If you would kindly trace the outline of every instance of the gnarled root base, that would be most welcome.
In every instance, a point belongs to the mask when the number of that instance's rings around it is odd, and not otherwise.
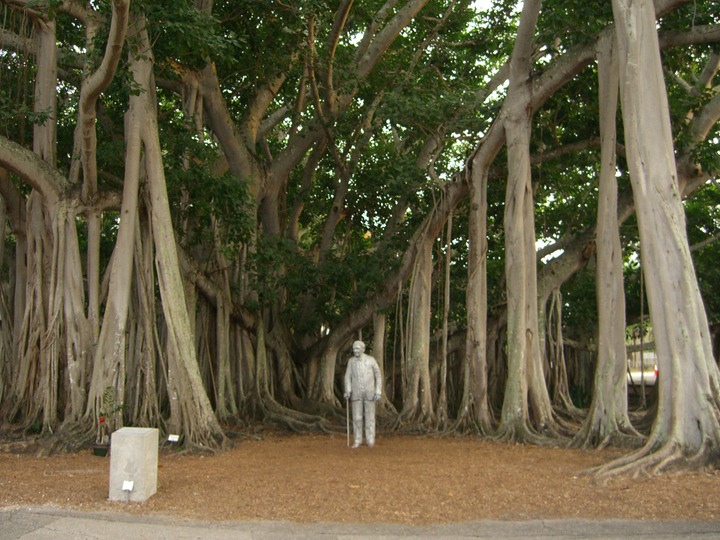
[[[429,432],[434,430],[436,426],[436,418],[432,414],[421,411],[419,408],[411,407],[407,407],[399,413],[392,425],[392,430],[415,430],[423,432]]]
[[[196,435],[191,439],[185,440],[184,447],[187,452],[194,453],[208,453],[212,454],[216,453],[220,453],[226,450],[231,446],[231,442],[222,431],[220,432],[211,432],[205,433],[201,436]]]
[[[631,448],[638,448],[645,442],[646,438],[631,426],[624,427],[616,422],[609,422],[601,423],[599,419],[585,423],[572,439],[568,446],[583,449],[602,449],[608,447]]]
[[[499,442],[516,443],[525,443],[540,446],[556,446],[561,444],[562,438],[555,430],[548,429],[541,433],[533,429],[526,423],[515,423],[511,425],[501,425],[496,432],[491,438]]]
[[[688,455],[681,444],[673,441],[664,444],[658,448],[653,449],[653,445],[647,444],[642,448],[596,468],[586,471],[594,476],[599,483],[604,484],[613,478],[623,475],[630,475],[637,477],[642,475],[653,476],[675,469],[689,470],[694,469],[699,469],[717,462],[718,457],[718,451],[713,449],[709,444],[704,445],[694,454]]]
[[[451,424],[446,431],[447,433],[468,434],[476,434],[486,436],[491,436],[497,427],[493,418],[489,412],[484,415],[478,413],[474,405],[470,405],[462,408],[458,413],[457,417]]]
[[[285,407],[269,396],[264,397],[256,396],[249,399],[245,408],[254,418],[289,430],[293,432],[301,432],[311,430],[320,431],[328,434],[331,430],[326,419],[320,416],[301,412]]]
[[[45,453],[50,454],[57,452],[74,452],[91,445],[95,439],[96,433],[91,423],[77,421],[63,424],[54,435],[50,435],[42,445]]]

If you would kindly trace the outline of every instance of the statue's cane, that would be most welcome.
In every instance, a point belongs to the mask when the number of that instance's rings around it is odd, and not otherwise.
[[[350,446],[350,442],[349,421],[349,398],[346,398],[346,426],[347,444],[348,448]]]

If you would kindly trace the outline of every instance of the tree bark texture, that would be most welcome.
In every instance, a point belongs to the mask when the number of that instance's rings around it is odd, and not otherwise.
[[[623,259],[619,232],[618,209],[618,192],[616,176],[616,120],[619,86],[618,60],[613,37],[609,36],[600,42],[598,49],[598,70],[600,105],[601,163],[599,181],[599,201],[597,213],[596,244],[597,248],[596,291],[598,306],[598,349],[593,388],[593,398],[583,427],[574,439],[574,443],[587,447],[602,447],[615,443],[620,443],[627,438],[640,436],[631,425],[628,415],[626,372],[627,367],[626,348],[625,299],[623,279]]]
[[[718,403],[718,369],[713,358],[707,320],[691,259],[677,177],[668,104],[659,50],[653,3],[647,0],[613,0],[620,62],[620,86],[626,146],[640,235],[642,261],[659,368],[658,411],[649,440],[640,451],[601,468],[598,474],[611,475],[631,469],[660,470],[688,460],[702,464],[715,457],[720,450],[720,431]]]
[[[506,249],[505,273],[507,277],[507,323],[508,373],[499,429],[501,437],[520,440],[536,440],[536,434],[552,428],[553,418],[543,372],[539,341],[537,282],[535,255],[535,239],[533,195],[530,161],[531,94],[530,67],[533,38],[541,1],[524,2],[517,38],[510,61],[510,79],[504,119],[508,160],[508,177],[505,201],[504,222]]]

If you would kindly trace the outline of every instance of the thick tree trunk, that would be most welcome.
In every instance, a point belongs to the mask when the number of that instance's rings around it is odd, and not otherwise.
[[[215,335],[216,335],[217,375],[216,413],[219,419],[223,420],[237,415],[238,410],[232,378],[230,359],[231,355],[230,346],[230,321],[231,299],[228,286],[218,297]]]
[[[60,360],[64,347],[65,335],[62,318],[64,289],[65,223],[68,209],[65,205],[44,200],[42,209],[39,205],[38,212],[47,212],[46,218],[48,238],[52,245],[52,253],[46,253],[50,256],[49,265],[48,286],[46,290],[47,316],[45,332],[42,336],[40,369],[43,379],[43,431],[50,432],[55,430],[59,422],[58,397]],[[57,63],[56,26],[54,21],[40,21],[36,26],[39,53],[42,58],[38,63],[38,71],[35,90],[35,111],[39,113],[50,111],[50,116],[43,125],[35,125],[33,129],[33,150],[46,162],[54,168],[56,159],[56,135],[57,109],[56,105]]]
[[[100,227],[101,215],[92,204],[97,196],[98,175],[97,158],[97,101],[113,80],[121,57],[127,29],[129,12],[129,0],[113,0],[108,39],[101,63],[95,67],[93,55],[89,55],[85,70],[90,74],[83,78],[80,91],[78,122],[77,126],[79,137],[79,160],[82,166],[83,178],[81,199],[88,206],[87,219],[87,278],[88,288],[87,314],[94,342],[98,337],[100,314]],[[96,47],[101,20],[97,13],[92,13],[86,19],[86,42],[88,51],[93,51]]]
[[[126,333],[133,272],[135,235],[138,217],[138,194],[141,172],[142,146],[141,133],[145,118],[146,111],[145,97],[141,95],[131,95],[129,109],[126,121],[126,143],[125,174],[123,186],[123,197],[120,213],[120,221],[111,265],[107,301],[93,364],[93,375],[88,397],[88,419],[96,423],[103,406],[103,401],[107,388],[111,388],[118,402],[123,402],[125,394],[126,368],[125,362],[127,352]],[[141,80],[143,67],[137,61],[131,61],[130,71],[135,80]],[[115,412],[112,418],[105,419],[113,430],[122,426],[122,416]]]
[[[432,239],[425,241],[419,248],[409,293],[407,350],[406,355],[406,383],[403,387],[403,406],[398,422],[408,422],[411,426],[428,427],[435,421],[435,412],[433,406],[429,367],[430,347],[430,327],[432,280]]]
[[[596,239],[597,250],[596,291],[598,306],[598,337],[597,360],[593,389],[593,398],[586,418],[581,429],[573,440],[573,444],[584,447],[602,447],[627,443],[629,438],[636,438],[640,436],[633,428],[629,420],[627,408],[625,306],[623,278],[623,256],[620,242],[618,212],[618,189],[616,177],[616,119],[618,100],[619,80],[618,66],[613,37],[609,36],[600,43],[598,53],[598,70],[600,103],[601,164],[597,216]]]
[[[26,296],[23,315],[16,327],[17,359],[12,375],[13,389],[12,398],[6,402],[8,408],[4,415],[9,421],[21,421],[29,426],[39,420],[47,427],[51,423],[54,427],[56,419],[54,410],[46,419],[43,414],[43,406],[47,389],[47,368],[53,361],[47,357],[47,349],[42,346],[47,328],[47,307],[46,300],[49,288],[48,268],[52,267],[47,254],[53,250],[49,247],[51,235],[47,233],[41,194],[33,190],[28,198],[26,239],[28,239],[28,264],[26,278]]]
[[[313,400],[334,405],[339,407],[340,404],[335,395],[334,390],[336,364],[340,350],[341,344],[338,344],[331,335],[328,342],[321,352],[317,363],[317,367],[314,371],[314,376],[309,379],[311,386],[311,391],[310,396]]]
[[[620,67],[621,96],[627,153],[639,227],[642,259],[659,370],[658,393],[658,413],[649,439],[642,449],[598,469],[600,476],[640,470],[660,471],[675,466],[703,465],[715,459],[720,451],[720,423],[718,369],[713,358],[707,320],[692,262],[685,227],[685,218],[678,185],[668,104],[659,50],[653,4],[651,0],[613,0],[613,9],[616,22]]]
[[[513,119],[520,125],[513,125],[509,111],[505,129],[507,141],[509,173],[506,195],[504,224],[506,253],[505,275],[506,279],[508,320],[507,325],[508,373],[501,417],[500,431],[509,437],[524,439],[529,426],[528,389],[528,371],[530,363],[540,356],[533,353],[538,346],[538,327],[530,328],[527,318],[531,303],[537,302],[532,291],[527,291],[529,266],[535,267],[534,245],[531,261],[527,261],[528,253],[526,234],[526,199],[530,197],[532,203],[532,190],[529,165],[529,119],[525,114],[526,109],[519,100],[519,93],[510,91],[507,98],[519,112],[520,118]]]
[[[387,317],[385,313],[377,313],[373,319],[373,335],[372,348],[369,353],[376,359],[380,369],[384,387],[377,411],[378,415],[395,416],[397,412],[391,401],[391,397],[388,391],[389,385],[386,376],[387,370],[385,365],[386,333]]]
[[[478,166],[473,168],[470,190],[470,203],[468,233],[468,282],[466,293],[467,324],[466,345],[462,374],[462,395],[456,421],[456,427],[461,430],[472,429],[487,434],[491,432],[494,423],[488,402],[487,321],[487,196],[488,166]]]
[[[387,319],[386,313],[377,313],[373,318],[373,343],[371,351],[371,355],[375,358],[383,375],[383,379],[384,381],[385,363],[386,327]],[[383,396],[385,396],[385,392],[383,392]]]
[[[562,295],[560,289],[556,289],[552,294],[546,318],[541,326],[542,333],[545,337],[541,350],[546,354],[545,368],[549,373],[549,385],[552,389],[552,404],[555,408],[560,409],[567,415],[573,418],[579,418],[583,415],[572,402],[567,372],[563,334],[562,312],[563,306]],[[545,311],[541,310],[541,314]]]
[[[57,297],[58,290],[55,286],[64,275],[62,266],[57,266],[61,248],[58,227],[65,217],[61,210],[59,194],[53,190],[44,192],[33,190],[28,198],[26,231],[23,235],[27,240],[27,271],[24,289],[27,295],[19,307],[24,313],[16,322],[16,350],[17,366],[12,379],[14,386],[7,416],[11,420],[20,411],[26,426],[40,420],[44,431],[51,432],[57,427],[59,418],[57,409],[59,356],[65,347],[57,345],[65,340],[62,325],[62,299]],[[55,163],[56,125],[57,50],[55,36],[55,23],[39,20],[36,25],[38,52],[44,58],[39,62],[36,80],[34,110],[39,113],[50,113],[45,123],[33,126],[33,150],[41,160],[53,167]]]
[[[64,250],[65,254],[63,267],[64,277],[63,283],[58,285],[58,294],[63,297],[64,318],[66,346],[66,371],[63,383],[65,407],[63,422],[74,422],[80,420],[85,411],[87,396],[86,392],[91,374],[91,362],[94,343],[90,325],[84,315],[86,304],[85,300],[82,267],[80,256],[81,251],[78,241],[78,235],[74,213],[68,212],[64,230]]]
[[[128,340],[128,359],[126,363],[128,380],[126,387],[126,395],[132,407],[129,416],[136,425],[154,425],[162,416],[160,412],[160,402],[167,399],[166,386],[159,384],[158,351],[161,350],[155,322],[157,321],[155,300],[156,292],[154,275],[152,234],[149,224],[149,217],[144,211],[136,221],[133,291],[130,318],[131,330]]]
[[[182,435],[187,446],[214,449],[224,446],[226,439],[214,414],[200,376],[182,280],[179,268],[179,262],[170,212],[160,147],[152,70],[152,54],[143,19],[134,24],[141,46],[135,53],[141,55],[134,59],[138,64],[137,83],[143,90],[139,96],[145,100],[145,120],[142,125],[141,135],[145,150],[145,159],[152,216],[152,227],[156,250],[156,265],[159,289],[168,332],[169,357],[171,361],[169,368],[176,370],[177,395],[182,413]]]
[[[4,322],[0,326],[0,404],[2,404],[6,392],[10,387],[10,372],[12,353],[12,316],[9,308],[10,304],[8,300],[6,288],[0,283],[0,320]],[[7,213],[5,201],[0,194],[0,265],[11,267],[11,264],[6,260],[5,241],[8,228],[7,225]],[[5,169],[0,168],[0,183],[9,181],[9,175]]]
[[[452,228],[453,216],[451,212],[448,218],[445,242],[445,254],[444,267],[443,290],[442,329],[442,333],[439,365],[439,386],[437,402],[437,410],[438,428],[444,428],[448,421],[449,412],[448,409],[447,381],[448,377],[448,351],[450,304],[451,289],[450,284],[450,278],[452,255]]]
[[[536,432],[553,431],[554,422],[541,361],[539,333],[533,197],[529,154],[532,97],[529,77],[533,35],[540,7],[540,0],[524,2],[516,43],[511,57],[510,78],[504,122],[508,156],[508,182],[506,192],[504,226],[505,230],[508,327],[508,373],[499,429],[499,437],[515,440],[543,442]]]
[[[277,367],[275,371],[277,378],[276,386],[277,390],[277,396],[276,400],[289,407],[297,407],[299,400],[294,384],[295,378],[295,370],[289,345],[292,341],[286,327],[284,320],[278,316],[274,316],[275,322],[271,329],[266,336],[266,342],[276,361],[275,363]],[[270,366],[274,363],[271,361]]]

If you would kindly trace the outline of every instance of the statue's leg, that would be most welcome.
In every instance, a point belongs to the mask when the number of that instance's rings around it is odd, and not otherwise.
[[[353,426],[354,448],[358,447],[362,443],[363,429],[363,400],[356,400],[352,401],[351,400],[352,406]]]
[[[372,447],[375,442],[375,415],[376,403],[373,399],[364,401],[365,417],[365,433],[366,439],[368,446]]]

